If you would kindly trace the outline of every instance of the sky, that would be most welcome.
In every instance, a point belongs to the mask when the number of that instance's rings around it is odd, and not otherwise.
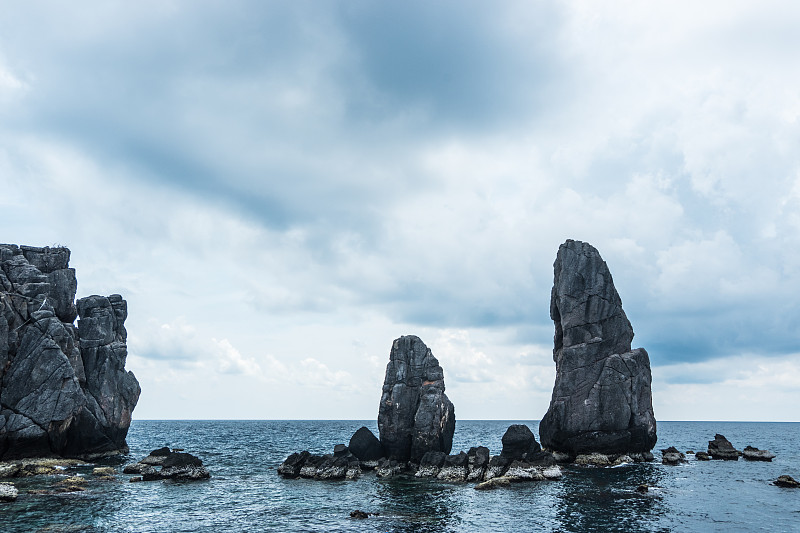
[[[658,420],[800,420],[800,70],[795,67],[800,43],[800,3],[781,1],[405,1],[86,1],[77,9],[69,3],[0,0],[0,242],[71,248],[79,295],[120,293],[128,302],[128,361],[143,388],[134,419],[375,419],[392,339],[411,333],[421,337],[444,367],[446,388],[460,419],[539,420],[547,410],[555,374],[549,301],[556,251],[567,238],[591,242],[607,262],[636,335],[633,346],[647,348],[652,364],[654,412]]]

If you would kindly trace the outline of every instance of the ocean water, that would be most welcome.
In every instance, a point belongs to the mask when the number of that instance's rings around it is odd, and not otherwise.
[[[130,457],[106,463],[116,466],[142,458],[151,450],[163,446],[180,447],[202,458],[214,477],[207,481],[129,483],[125,474],[112,481],[90,483],[86,492],[43,495],[27,494],[27,490],[52,484],[53,479],[31,478],[13,480],[21,492],[17,502],[0,504],[0,532],[35,531],[156,532],[231,531],[341,532],[526,531],[660,531],[800,531],[800,489],[781,489],[769,483],[783,473],[800,479],[800,423],[694,422],[659,422],[657,450],[673,445],[682,450],[705,450],[715,433],[723,433],[739,450],[748,445],[769,449],[778,456],[772,463],[736,461],[693,461],[673,468],[656,462],[603,469],[568,467],[561,481],[522,483],[491,491],[475,491],[472,484],[455,484],[413,479],[378,479],[370,473],[355,481],[320,481],[280,479],[275,469],[289,453],[306,449],[314,453],[329,453],[335,444],[347,442],[354,431],[364,424],[377,434],[376,421],[134,421],[129,432]],[[493,454],[500,453],[502,433],[512,423],[527,423],[538,437],[538,421],[458,421],[454,441],[454,453],[478,445],[488,446]],[[354,508],[381,514],[364,520],[350,519],[349,514]],[[654,487],[644,496],[634,491],[642,482]],[[91,465],[76,470],[90,477]]]

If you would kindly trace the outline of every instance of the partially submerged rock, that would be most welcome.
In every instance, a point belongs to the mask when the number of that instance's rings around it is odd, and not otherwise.
[[[666,449],[662,450],[662,464],[670,465],[675,466],[681,463],[687,462],[685,455],[673,446]]]
[[[141,474],[142,481],[150,481],[170,479],[177,480],[199,480],[211,478],[209,471],[204,467],[201,459],[189,453],[168,451],[165,456],[162,448],[152,452],[138,463],[127,465],[123,468],[123,473],[130,474]]]
[[[757,448],[748,445],[744,449],[742,453],[742,457],[746,460],[755,461],[764,461],[771,462],[776,456],[768,450],[760,450]]]
[[[796,481],[794,478],[789,475],[782,475],[777,478],[773,483],[773,484],[780,487],[789,488],[796,488],[800,487],[800,482]]]
[[[528,454],[535,454],[541,451],[541,447],[530,430],[527,425],[516,424],[510,426],[501,439],[502,447],[501,455],[512,460],[516,460],[526,458]]]
[[[631,350],[633,330],[622,308],[622,304],[607,266],[596,249],[587,243],[568,239],[559,249],[554,266],[554,284],[551,295],[550,313],[555,325],[553,358],[556,364],[556,379],[549,408],[539,425],[540,437],[544,448],[576,455],[597,452],[607,454],[647,452],[656,444],[656,423],[652,409],[650,361],[647,352],[642,348]]]
[[[733,460],[738,460],[740,454],[724,436],[720,434],[716,434],[714,440],[710,441],[708,445],[708,454],[712,459]]]
[[[450,452],[455,428],[454,407],[446,395],[442,368],[428,347],[416,336],[410,335],[398,338],[393,343],[387,368],[379,407],[378,422],[381,443],[386,456],[399,461],[419,461],[427,451]]]

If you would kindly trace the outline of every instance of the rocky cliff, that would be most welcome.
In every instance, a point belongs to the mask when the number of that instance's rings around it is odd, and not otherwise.
[[[450,453],[455,426],[454,407],[444,392],[445,388],[443,370],[429,348],[418,337],[409,335],[398,338],[393,343],[386,372],[379,409],[378,422],[380,441],[387,456],[397,460],[418,462],[427,451]]]
[[[124,322],[127,317],[127,305],[120,295],[91,296],[74,301],[77,288],[75,270],[69,267],[70,251],[65,247],[45,248],[0,244],[0,459],[29,456],[52,455],[79,457],[113,452],[127,449],[125,439],[140,392],[139,385],[133,374],[124,370],[127,352]]]
[[[569,240],[560,246],[554,266],[554,285],[552,289],[550,313],[555,325],[553,358],[556,364],[556,378],[550,406],[539,426],[540,439],[545,448],[574,454],[643,452],[651,450],[656,442],[656,423],[652,409],[650,364],[647,352],[642,348],[630,350],[634,333],[625,313],[608,268],[597,250],[588,243]]]

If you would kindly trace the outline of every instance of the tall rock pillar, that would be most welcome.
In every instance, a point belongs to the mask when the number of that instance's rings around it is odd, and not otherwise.
[[[559,248],[554,267],[554,284],[551,294],[550,314],[555,326],[553,358],[556,364],[556,378],[549,408],[539,425],[541,443],[546,448],[574,454],[595,452],[606,453],[646,452],[652,449],[656,442],[656,423],[652,407],[650,366],[648,354],[643,348],[630,349],[634,333],[625,313],[608,268],[597,250],[588,243],[568,240]]]
[[[450,452],[455,428],[454,406],[445,393],[443,370],[429,348],[417,336],[403,336],[393,342],[379,406],[378,424],[381,443],[387,456],[402,461],[410,460],[417,461],[428,451]]]

